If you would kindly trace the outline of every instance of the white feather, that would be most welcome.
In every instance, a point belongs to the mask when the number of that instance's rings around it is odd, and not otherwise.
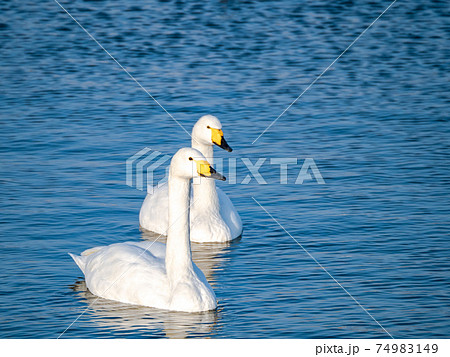
[[[94,294],[104,298],[127,303],[154,307],[162,309],[191,312],[212,310],[216,308],[216,298],[214,293],[200,269],[192,262],[191,255],[189,233],[189,203],[190,181],[197,169],[194,162],[188,159],[193,156],[204,160],[203,154],[192,148],[179,149],[172,160],[170,168],[169,187],[170,204],[169,211],[169,224],[167,245],[157,242],[134,242],[118,243],[107,246],[88,249],[79,256],[70,254],[85,276],[86,284],[89,290]]]
[[[194,183],[191,198],[194,203],[191,209],[190,230],[190,239],[194,242],[225,242],[238,238],[242,233],[243,229],[241,219],[233,204],[224,191],[215,186],[214,180],[202,178],[198,184]],[[146,230],[161,234],[167,235],[168,225],[168,208],[169,204],[167,183],[159,187],[154,187],[153,193],[148,193],[141,207],[139,218],[140,226]],[[213,163],[213,144],[211,140],[211,130],[207,127],[221,129],[222,125],[216,117],[207,115],[199,119],[192,131],[192,146],[201,152],[212,165]]]

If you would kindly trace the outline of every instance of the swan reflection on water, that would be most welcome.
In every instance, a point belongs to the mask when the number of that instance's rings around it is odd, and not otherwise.
[[[79,297],[83,299],[89,307],[88,312],[91,319],[98,327],[125,334],[139,332],[142,337],[159,337],[164,336],[170,338],[203,337],[210,334],[214,330],[219,312],[217,310],[197,313],[190,313],[162,310],[154,308],[121,303],[116,301],[100,298],[90,292],[87,288],[84,280],[79,280],[70,288],[78,293]]]
[[[147,337],[159,337],[164,336],[170,338],[205,337],[212,333],[220,316],[220,298],[218,310],[198,313],[188,313],[164,310],[148,307],[128,304],[101,298],[91,293],[87,288],[84,280],[79,280],[70,288],[77,293],[80,298],[84,300],[89,308],[87,312],[98,327],[121,333],[133,333],[137,331]],[[203,272],[212,287],[216,286],[215,272],[222,270],[226,262],[230,259],[227,253],[237,240],[225,243],[213,243],[203,244],[191,243],[192,256],[195,263]],[[165,242],[167,237],[146,231],[142,233],[142,240]]]

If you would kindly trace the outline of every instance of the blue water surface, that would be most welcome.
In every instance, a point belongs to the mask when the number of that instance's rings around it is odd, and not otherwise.
[[[132,240],[153,239],[152,235],[139,231],[138,212],[146,193],[125,184],[125,161],[145,146],[170,155],[191,142],[185,131],[134,82],[54,1],[2,1],[0,5],[0,167],[0,338],[56,338],[68,327],[63,338],[158,337],[265,338],[390,338],[450,338],[449,223],[450,219],[449,136],[449,7],[446,1],[398,0],[255,144],[251,143],[389,5],[391,1],[107,1],[64,1],[60,2],[188,132],[201,115],[213,114],[221,119],[232,154],[216,149],[216,156],[225,159],[224,174],[229,175],[228,158],[237,159],[237,183],[219,183],[240,212],[245,228],[242,239],[227,245],[193,245],[194,257],[213,286],[218,299],[218,311],[196,314],[184,314],[122,304],[94,297],[85,287],[83,276],[66,252],[78,253],[90,247]],[[318,184],[313,176],[300,185],[294,183],[304,158],[313,158],[326,184]],[[241,159],[268,158],[259,171],[268,184],[259,184],[254,178],[246,185],[240,183],[249,172]],[[298,164],[289,166],[287,184],[280,184],[280,166],[270,164],[270,158],[298,158]],[[255,202],[254,198],[291,234],[292,238]]]

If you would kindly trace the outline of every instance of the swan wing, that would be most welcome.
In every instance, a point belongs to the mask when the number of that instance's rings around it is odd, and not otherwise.
[[[84,274],[88,289],[94,294],[101,297],[122,302],[160,308],[167,308],[169,301],[169,286],[166,275],[164,258],[161,254],[163,244],[156,242],[126,242],[98,248],[95,252],[88,255],[77,256],[71,255]]]

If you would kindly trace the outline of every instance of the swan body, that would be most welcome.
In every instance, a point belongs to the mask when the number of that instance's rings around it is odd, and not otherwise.
[[[192,178],[200,175],[212,178],[225,179],[222,175],[215,172],[200,152],[192,148],[179,149],[171,161],[168,186],[169,203],[168,210],[168,236],[166,245],[156,242],[128,242],[93,248],[85,251],[80,256],[70,255],[85,275],[86,285],[93,294],[108,299],[127,303],[178,311],[193,312],[213,310],[217,307],[215,294],[202,272],[192,261],[189,234],[189,195]]]
[[[214,293],[200,269],[193,263],[187,279],[172,293],[171,286],[166,273],[165,262],[165,251],[166,245],[158,242],[125,242],[99,247],[92,253],[85,251],[79,256],[70,254],[85,276],[87,286],[91,293],[100,297],[125,303],[153,307],[162,309],[191,312],[212,310],[216,308],[216,298]]]
[[[194,242],[226,242],[239,237],[243,230],[241,219],[233,204],[224,191],[216,187],[214,180],[202,179],[198,182],[194,182],[191,197],[192,206],[190,220],[190,239]],[[148,193],[142,205],[139,216],[140,227],[159,234],[167,235],[168,227],[168,211],[169,201],[167,183],[155,188],[152,193]],[[198,120],[192,131],[192,147],[200,151],[211,164],[213,164],[213,148],[214,144],[228,151],[232,151],[223,137],[222,126],[220,122],[215,116],[205,115]]]
[[[232,240],[238,237],[242,234],[242,223],[240,217],[230,199],[220,188],[216,187],[216,190],[219,203],[219,211],[214,211],[206,210],[204,215],[201,209],[197,210],[191,209],[191,241],[200,243],[207,242],[224,242]],[[140,218],[140,224],[142,228],[160,234],[167,235],[168,219],[168,186],[166,182],[151,194],[147,194],[141,209]],[[191,189],[191,202],[194,202],[193,207],[195,207],[195,202],[193,191]]]

